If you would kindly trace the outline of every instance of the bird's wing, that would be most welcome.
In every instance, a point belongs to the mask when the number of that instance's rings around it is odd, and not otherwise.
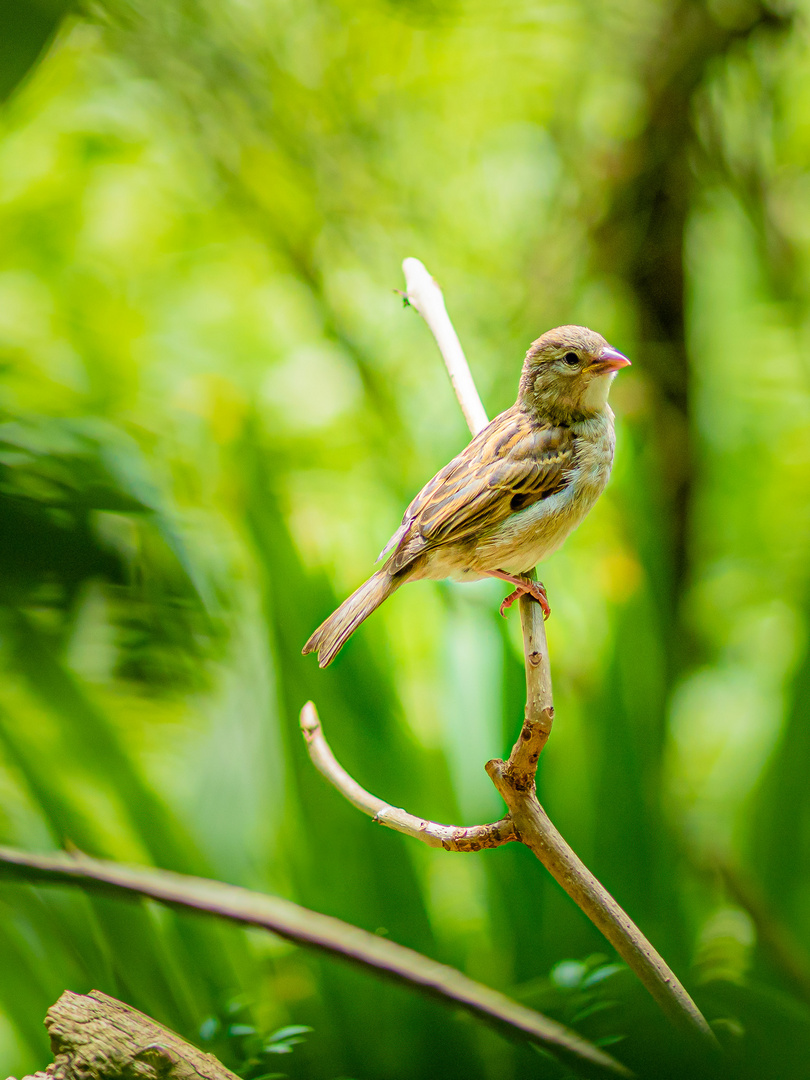
[[[575,440],[570,428],[539,423],[514,406],[497,417],[481,431],[463,451],[429,481],[406,510],[402,523],[386,550],[394,549],[385,567],[392,573],[400,572],[428,548],[471,540],[484,529],[497,525],[510,515],[554,493],[564,486],[574,462]]]

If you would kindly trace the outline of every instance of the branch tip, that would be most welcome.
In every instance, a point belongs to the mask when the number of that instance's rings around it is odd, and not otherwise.
[[[312,701],[308,701],[301,709],[299,720],[300,726],[304,737],[308,742],[317,737],[321,729],[320,720],[315,706]]]
[[[403,260],[402,267],[406,281],[406,292],[409,302],[425,320],[435,339],[443,358],[455,392],[471,433],[475,435],[487,425],[488,418],[478,393],[460,342],[447,312],[441,288],[419,259],[409,257]]]

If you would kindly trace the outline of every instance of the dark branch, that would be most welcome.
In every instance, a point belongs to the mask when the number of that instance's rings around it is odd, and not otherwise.
[[[29,882],[48,882],[121,895],[147,897],[172,907],[195,910],[240,924],[262,927],[303,946],[348,961],[457,1007],[462,1007],[512,1037],[528,1038],[578,1070],[602,1075],[631,1076],[627,1068],[565,1027],[450,968],[412,950],[321,913],[314,912],[284,899],[211,880],[160,870],[116,864],[82,855],[36,855],[0,847],[0,874]]]

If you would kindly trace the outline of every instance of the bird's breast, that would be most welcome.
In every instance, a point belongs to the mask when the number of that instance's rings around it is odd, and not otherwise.
[[[513,514],[493,529],[482,531],[471,554],[470,569],[481,571],[500,569],[508,573],[523,573],[555,551],[586,516],[606,486],[611,471],[614,449],[614,436],[611,416],[582,422],[578,433],[576,462],[569,475],[568,482],[559,491]]]

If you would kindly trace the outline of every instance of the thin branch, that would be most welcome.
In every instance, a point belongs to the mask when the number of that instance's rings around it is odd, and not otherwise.
[[[527,595],[520,597],[519,605],[523,636],[527,694],[523,726],[505,767],[517,791],[533,791],[539,757],[550,735],[554,716],[551,676],[544,617],[540,605]]]
[[[507,762],[496,760],[487,763],[487,771],[508,806],[511,821],[520,841],[529,847],[579,907],[615,947],[675,1026],[715,1049],[720,1047],[709,1025],[679,980],[635,924],[579,859],[549,819],[536,797],[536,773],[539,757],[550,735],[554,714],[550,665],[544,619],[539,605],[527,595],[520,598],[527,690],[524,724]],[[463,366],[471,386],[453,377],[454,354],[446,351],[441,339],[437,338],[462,409],[473,434],[477,431],[470,419],[475,402],[481,403],[465,361]],[[426,279],[430,282],[431,314],[436,310],[449,323],[440,288],[420,263],[412,269],[409,264],[417,260],[406,260],[402,267],[416,276],[419,283]],[[438,327],[446,337],[447,331],[439,318]],[[431,330],[436,334],[433,321],[425,317]]]
[[[258,926],[301,945],[359,965],[385,977],[469,1011],[508,1034],[527,1037],[577,1069],[622,1076],[632,1075],[622,1064],[569,1029],[450,968],[419,953],[327,915],[309,910],[287,900],[216,881],[150,868],[123,865],[80,855],[36,855],[0,846],[0,873],[29,882],[44,882],[78,886],[85,890],[147,897],[172,907],[195,910],[241,924]]]
[[[301,711],[300,724],[311,760],[324,777],[353,805],[378,823],[424,842],[430,846],[457,852],[475,852],[487,847],[496,847],[517,839],[510,817],[493,823],[468,827],[446,825],[419,818],[389,804],[368,792],[353,779],[337,761],[326,739],[314,703],[308,702]]]
[[[507,762],[494,760],[487,763],[487,772],[509,808],[509,818],[520,841],[529,848],[591,921],[604,935],[637,976],[676,1027],[715,1049],[719,1046],[712,1030],[690,996],[664,960],[620,906],[587,868],[557,830],[538,801],[536,793],[536,773],[539,757],[549,737],[554,713],[549,659],[544,620],[540,606],[527,595],[520,599],[527,686],[527,699],[524,724]]]
[[[467,827],[449,826],[422,819],[394,807],[366,791],[338,764],[324,735],[314,704],[310,702],[301,710],[301,726],[312,761],[321,773],[347,800],[378,823],[443,850],[470,853],[518,840],[528,847],[624,959],[676,1027],[693,1036],[697,1033],[712,1049],[719,1047],[714,1035],[692,999],[670,968],[626,913],[578,858],[548,817],[536,797],[534,779],[539,754],[549,734],[551,706],[542,709],[538,720],[526,720],[508,762],[493,759],[485,768],[510,809],[509,815],[495,823]]]
[[[428,324],[438,345],[464,416],[473,435],[477,434],[488,422],[487,415],[478,393],[457,334],[448,315],[441,289],[428,272],[421,261],[415,258],[406,258],[402,265],[406,281],[406,298]]]
[[[608,940],[650,993],[673,1024],[687,1035],[698,1036],[709,1046],[718,1049],[719,1045],[710,1027],[690,996],[664,960],[620,906],[581,861],[553,824],[537,799],[534,787],[522,791],[515,786],[506,763],[497,760],[487,763],[487,772],[509,807],[512,820],[520,841],[530,849],[585,914]]]
[[[527,690],[524,724],[507,762],[494,760],[487,763],[487,772],[508,806],[510,815],[496,823],[463,829],[424,821],[371,796],[338,765],[323,735],[315,708],[310,702],[302,711],[301,723],[314,764],[348,800],[379,822],[436,847],[457,851],[477,850],[517,839],[527,846],[620,954],[674,1025],[707,1048],[720,1049],[713,1031],[683,986],[656,950],[560,835],[536,797],[536,773],[539,757],[550,735],[554,714],[550,666],[544,621],[540,606],[527,595],[520,598]],[[438,285],[419,260],[408,258],[403,263],[409,301],[426,320],[439,346],[461,407],[473,436],[486,424],[486,416]],[[476,849],[459,840],[474,836]]]

